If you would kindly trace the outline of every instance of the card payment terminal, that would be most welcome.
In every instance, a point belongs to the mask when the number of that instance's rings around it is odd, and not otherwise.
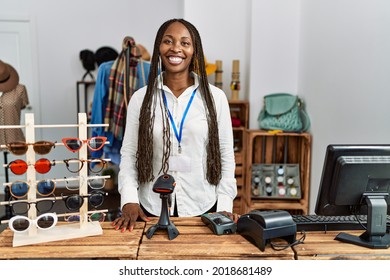
[[[235,233],[237,228],[236,224],[232,219],[225,215],[221,213],[208,213],[201,215],[201,219],[204,223],[206,225],[212,230],[214,234],[219,235]]]

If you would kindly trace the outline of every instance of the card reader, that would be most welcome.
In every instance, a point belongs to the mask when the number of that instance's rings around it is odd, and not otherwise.
[[[227,234],[231,234],[236,232],[237,226],[235,222],[232,219],[225,215],[221,213],[209,213],[201,215],[201,219],[204,223],[206,225],[212,230],[214,234],[219,235]]]

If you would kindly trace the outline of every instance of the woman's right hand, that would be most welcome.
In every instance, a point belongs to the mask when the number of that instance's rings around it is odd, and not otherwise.
[[[112,224],[114,226],[115,230],[117,230],[121,229],[121,232],[125,232],[127,228],[131,232],[134,228],[136,222],[139,216],[143,221],[149,221],[150,219],[146,216],[138,203],[128,203],[123,206],[122,211],[122,215],[114,220]]]

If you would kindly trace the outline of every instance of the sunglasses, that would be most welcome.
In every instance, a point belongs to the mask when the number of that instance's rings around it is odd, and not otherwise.
[[[92,137],[86,140],[82,140],[78,138],[63,138],[62,141],[66,148],[74,153],[81,149],[82,145],[85,143],[91,151],[97,151],[103,148],[107,139],[107,138],[102,136],[98,136],[96,137]]]
[[[18,201],[16,202],[10,201],[10,206],[11,210],[14,215],[21,215],[25,214],[29,211],[31,204],[35,204],[37,211],[41,213],[45,213],[51,211],[53,207],[55,202],[55,198],[51,198],[53,199],[45,199],[34,202],[30,202]]]
[[[9,188],[11,195],[16,198],[21,198],[27,195],[27,194],[29,190],[30,186],[27,182],[18,180],[12,183],[11,184]],[[42,196],[48,196],[54,193],[55,187],[56,189],[56,185],[55,181],[47,179],[43,179],[45,180],[41,180],[36,183],[36,192]]]
[[[107,180],[104,178],[93,178],[88,180],[88,185],[91,189],[96,190],[103,189],[105,186]]]
[[[99,190],[104,188],[107,180],[105,178],[97,177],[89,177],[88,180],[88,186],[93,190]],[[65,187],[67,190],[74,191],[79,190],[79,185],[70,185],[68,181],[72,180],[65,177],[64,179],[65,183]],[[80,179],[78,178],[73,178],[78,180]]]
[[[93,213],[88,215],[88,221],[91,222],[96,221],[100,222],[104,222],[106,215],[107,214],[100,212],[96,212],[98,213]],[[67,222],[80,222],[80,215],[72,215],[70,216],[66,217],[63,219]]]
[[[43,230],[47,230],[52,228],[57,224],[58,218],[55,213],[46,213],[39,216],[35,219],[31,219],[27,217],[23,216],[16,216],[12,217],[9,221],[9,226],[12,231],[21,233],[26,231],[33,225],[34,225],[39,229]]]
[[[26,172],[29,165],[24,160],[18,159],[9,163],[7,166],[15,175],[21,175],[25,173]],[[38,160],[37,160],[34,165],[35,170],[39,173],[44,174],[50,171],[51,170],[51,166],[55,166],[55,161],[51,162],[47,159],[46,158],[42,158]]]
[[[88,186],[93,190],[99,190],[104,188],[107,180],[105,178],[97,177],[89,177],[88,180]],[[79,178],[69,178],[69,179],[65,177],[64,179],[65,183],[65,187],[66,189],[71,191],[75,191],[79,190],[79,185],[70,185],[68,181],[72,180],[72,181],[76,179],[79,180]]]
[[[89,171],[93,173],[98,173],[104,169],[107,163],[108,162],[102,159],[92,159],[82,160],[75,158],[71,158],[73,159],[67,159],[63,160],[68,170],[69,171],[73,173],[78,173],[83,167],[85,162],[86,163],[87,163]]]
[[[65,202],[65,206],[71,211],[77,211],[80,209],[84,202],[84,198],[88,198],[89,203],[92,207],[97,208],[102,205],[104,201],[104,196],[108,194],[100,191],[93,191],[88,195],[82,196],[78,194],[75,194],[67,196],[62,198]]]
[[[8,150],[13,154],[16,155],[22,155],[26,154],[29,145],[32,145],[35,152],[36,153],[42,155],[48,154],[51,150],[53,148],[55,148],[55,143],[48,141],[40,141],[33,143],[17,142],[9,143],[6,145]]]

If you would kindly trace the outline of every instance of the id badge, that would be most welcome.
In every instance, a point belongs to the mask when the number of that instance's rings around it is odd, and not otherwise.
[[[177,155],[179,156],[170,156],[169,161],[169,169],[170,171],[187,172],[191,172],[191,162],[190,157],[182,155]]]

